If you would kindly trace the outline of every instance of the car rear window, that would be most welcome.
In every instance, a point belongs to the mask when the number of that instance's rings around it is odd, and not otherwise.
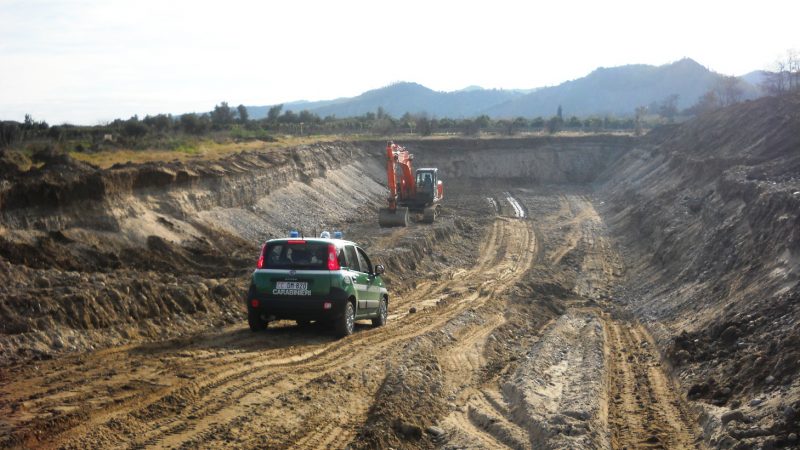
[[[269,269],[328,270],[328,265],[327,261],[328,255],[328,244],[323,242],[307,242],[295,243],[282,242],[268,243],[264,255],[264,268]]]

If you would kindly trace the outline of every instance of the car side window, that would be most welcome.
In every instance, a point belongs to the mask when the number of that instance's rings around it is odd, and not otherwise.
[[[340,267],[349,267],[346,257],[344,248],[339,248],[337,252],[337,256],[338,262]]]
[[[373,273],[371,263],[365,252],[361,248],[357,248],[360,267],[361,267],[361,272],[369,273]]]
[[[349,269],[359,271],[360,269],[359,262],[356,251],[354,246],[350,245],[345,246],[345,251],[347,263],[346,265]]]

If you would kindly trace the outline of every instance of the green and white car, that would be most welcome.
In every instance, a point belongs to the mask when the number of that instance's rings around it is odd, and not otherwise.
[[[331,323],[340,337],[352,334],[355,320],[371,319],[374,326],[385,325],[388,314],[388,292],[380,275],[385,272],[382,265],[373,265],[365,251],[353,242],[340,239],[292,237],[268,240],[264,245],[247,295],[248,321],[252,331],[261,331],[273,320],[296,320],[299,325],[313,321]]]

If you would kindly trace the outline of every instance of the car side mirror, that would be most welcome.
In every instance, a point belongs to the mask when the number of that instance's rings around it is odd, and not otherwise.
[[[385,267],[381,264],[377,264],[375,267],[375,274],[378,275],[385,273]]]

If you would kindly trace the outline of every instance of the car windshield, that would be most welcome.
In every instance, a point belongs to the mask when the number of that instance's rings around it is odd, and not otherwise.
[[[264,268],[271,269],[293,269],[316,270],[327,270],[328,266],[327,262],[328,256],[328,244],[323,242],[308,242],[304,241],[295,243],[283,242],[268,243],[264,255]]]

